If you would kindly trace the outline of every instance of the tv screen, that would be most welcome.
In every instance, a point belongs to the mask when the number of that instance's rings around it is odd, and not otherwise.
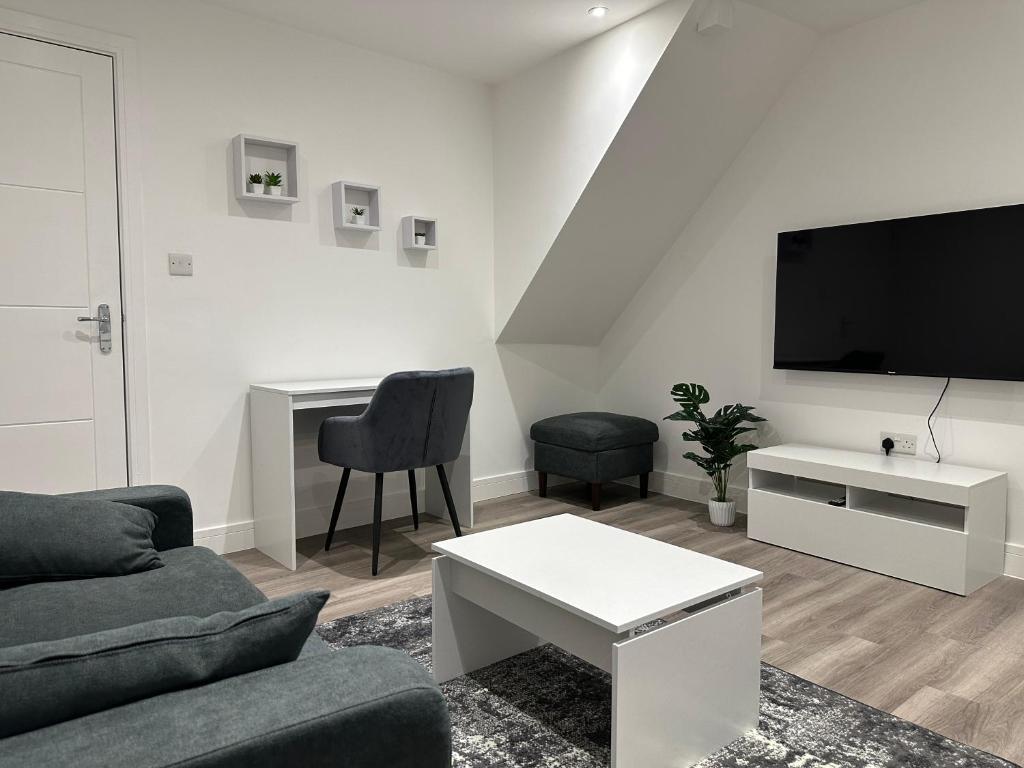
[[[778,237],[774,368],[785,369],[1010,380],[1024,380],[1024,204],[994,208],[780,233]]]

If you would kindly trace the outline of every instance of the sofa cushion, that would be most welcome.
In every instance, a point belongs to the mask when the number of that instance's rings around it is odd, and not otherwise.
[[[296,660],[315,624],[318,615],[330,594],[326,590],[298,594],[259,604],[237,612],[221,612],[205,618],[185,616],[155,620],[91,634],[0,649],[0,701],[4,701],[0,733],[3,738],[161,694],[223,679]]]
[[[74,768],[110,768],[114,766],[196,768],[442,768],[451,768],[451,730],[445,699],[425,668],[402,651],[363,645],[325,653],[202,686],[173,692],[15,736],[0,742],[0,768],[18,768],[67,765],[72,755]]]
[[[193,545],[193,518],[191,502],[186,492],[178,487],[166,485],[143,485],[124,488],[115,488],[76,492],[62,495],[66,498],[77,498],[96,499],[122,503],[149,510],[157,516],[157,524],[153,534],[153,542],[157,551]]]
[[[162,562],[153,544],[152,535],[158,519],[152,511],[108,501],[0,491],[0,587],[41,581],[64,580],[131,574],[161,567]]]
[[[656,442],[659,438],[658,426],[649,420],[632,416],[602,412],[582,412],[551,417],[534,423],[531,429],[531,438],[538,442],[591,452],[603,451]]]
[[[208,549],[197,547],[183,547],[160,553],[165,567],[126,576],[59,582],[33,583],[0,591],[0,647],[57,639],[163,618],[185,615],[204,617],[223,611],[238,611],[266,600],[263,594],[228,562]]]

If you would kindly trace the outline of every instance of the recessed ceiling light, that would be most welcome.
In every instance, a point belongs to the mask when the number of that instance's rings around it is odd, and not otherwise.
[[[589,9],[588,12],[589,15],[596,18],[603,18],[607,13],[609,9],[605,6],[594,6]]]

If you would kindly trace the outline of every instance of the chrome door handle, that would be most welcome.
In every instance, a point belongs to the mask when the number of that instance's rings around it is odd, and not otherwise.
[[[98,327],[100,352],[109,354],[112,350],[112,339],[111,318],[110,309],[108,304],[99,304],[97,310],[97,317],[80,316],[76,319],[80,322],[98,322]]]

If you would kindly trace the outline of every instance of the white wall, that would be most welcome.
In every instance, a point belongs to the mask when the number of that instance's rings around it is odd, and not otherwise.
[[[754,405],[772,421],[765,442],[800,441],[866,450],[876,449],[882,428],[917,434],[919,451],[927,437],[925,420],[944,382],[934,379],[784,372],[771,370],[775,235],[781,230],[1013,203],[1024,201],[1024,105],[1020,81],[1024,66],[1024,4],[1013,0],[934,0],[822,39],[814,55],[602,343],[601,364],[606,381],[599,399],[607,407],[659,418],[673,410],[667,390],[679,380],[708,384],[715,404],[739,401]],[[936,432],[944,461],[1009,470],[1009,552],[1024,555],[1024,384],[956,380],[938,414]],[[659,468],[695,479],[699,473],[679,456],[684,448],[675,425],[664,422],[656,460]],[[957,312],[956,306],[942,306],[936,312]]]
[[[11,8],[134,37],[136,41],[141,115],[144,243],[136,257],[145,260],[153,481],[180,484],[193,496],[197,528],[242,540],[252,517],[247,392],[251,381],[370,375],[401,369],[469,364],[478,372],[472,443],[477,479],[524,471],[528,460],[524,420],[577,402],[579,386],[515,355],[500,358],[493,342],[493,187],[490,100],[484,86],[430,69],[263,22],[190,0],[3,0]],[[247,203],[244,211],[233,197],[229,144],[239,131],[289,139],[300,143],[303,203],[289,210]],[[383,185],[384,230],[359,249],[333,231],[328,186],[339,178]],[[400,216],[415,213],[439,217],[441,250],[423,261],[408,257],[395,245]],[[166,255],[173,250],[195,255],[195,277],[170,278]],[[326,467],[317,473],[314,498],[329,505],[337,473]],[[361,484],[353,496],[370,492]]]
[[[812,50],[818,36],[812,30],[746,3],[734,3],[734,24],[728,34],[700,34],[697,29],[703,3],[694,5],[686,14],[540,264],[499,335],[499,340],[597,346],[760,124]],[[534,202],[534,189],[561,178],[561,166],[556,162],[536,177],[539,183],[519,191],[527,202]],[[523,205],[508,193],[506,204]],[[530,262],[529,255],[519,254],[519,263]],[[499,180],[497,190],[509,193]],[[498,268],[502,264],[499,245]]]
[[[495,179],[495,292],[497,326],[499,333],[558,235],[693,0],[672,0],[495,87],[493,96]]]
[[[195,499],[197,527],[244,532],[251,518],[246,390],[251,380],[357,375],[418,366],[474,365],[478,376],[473,439],[474,473],[483,487],[514,490],[529,464],[528,423],[539,417],[595,404],[594,382],[606,381],[599,399],[604,406],[657,419],[672,410],[666,391],[678,380],[708,383],[716,400],[755,403],[771,421],[770,441],[799,440],[871,450],[882,428],[926,435],[924,420],[941,383],[935,380],[773,372],[770,367],[774,234],[783,229],[1015,202],[1024,200],[1024,107],[1017,75],[1024,70],[1024,5],[1013,0],[935,0],[827,38],[600,345],[600,358],[583,348],[494,347],[495,302],[537,268],[494,259],[494,212],[502,193],[494,184],[495,143],[515,124],[499,91],[493,105],[483,85],[187,0],[1,0],[8,7],[131,36],[137,39],[143,146],[144,234],[151,413],[152,480],[183,485]],[[956,381],[940,413],[936,433],[948,461],[1010,470],[1010,541],[1024,546],[1024,384]],[[303,196],[286,221],[247,216],[232,196],[228,155],[230,138],[243,131],[295,139],[302,145]],[[578,90],[558,91],[530,121],[560,125],[575,113],[595,130],[595,145],[537,146],[537,163],[563,149],[567,180],[585,186],[588,152],[605,149],[620,121],[584,120],[602,96],[602,66],[565,71]],[[369,249],[346,247],[331,228],[327,185],[340,177],[383,184],[386,227]],[[437,257],[418,264],[396,252],[398,217],[413,212],[439,216],[443,246]],[[658,466],[693,479],[674,425],[663,423]],[[196,277],[171,279],[165,271],[168,251],[195,254]],[[524,219],[510,218],[523,236],[545,229],[547,202]],[[542,87],[543,73],[505,93]],[[325,474],[320,495],[329,494],[334,475]],[[535,252],[520,243],[508,254]],[[568,55],[592,62],[582,48]],[[615,102],[626,111],[635,96]]]

